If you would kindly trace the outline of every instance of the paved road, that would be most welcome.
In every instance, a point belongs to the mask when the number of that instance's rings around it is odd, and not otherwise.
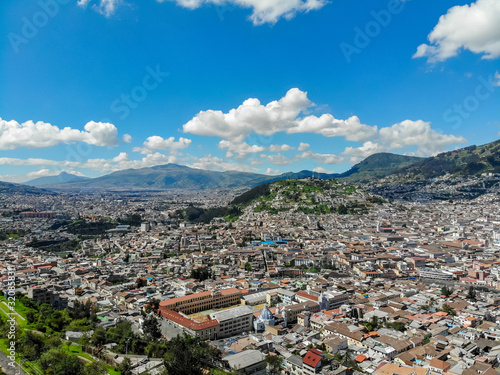
[[[4,372],[8,375],[26,374],[22,369],[19,373],[19,367],[17,364],[14,368],[10,366],[9,367],[10,360],[4,353],[0,351],[0,366]]]

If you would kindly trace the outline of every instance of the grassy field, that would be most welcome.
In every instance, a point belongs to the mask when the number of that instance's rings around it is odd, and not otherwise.
[[[215,375],[228,375],[232,373],[219,369],[211,369],[210,372],[210,374]]]
[[[27,309],[17,298],[15,301],[15,311],[25,319],[20,318],[17,314],[12,315],[15,317],[16,321],[21,328],[25,328],[28,324],[26,318],[26,309]],[[4,296],[0,296],[0,310],[3,314],[5,316],[9,318],[10,318],[9,311],[10,313],[9,307],[5,304],[3,302],[7,303],[8,301],[7,300]]]

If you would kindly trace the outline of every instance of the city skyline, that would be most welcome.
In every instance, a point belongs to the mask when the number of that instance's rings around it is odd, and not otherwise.
[[[0,84],[0,180],[19,182],[64,171],[94,178],[117,170],[173,163],[214,170],[235,170],[271,174],[307,169],[338,174],[373,153],[382,152],[426,156],[472,144],[488,143],[498,138],[500,3],[493,0],[461,1],[354,1],[196,1],[44,0],[29,3],[8,0],[0,3],[2,41],[0,45],[2,80]]]

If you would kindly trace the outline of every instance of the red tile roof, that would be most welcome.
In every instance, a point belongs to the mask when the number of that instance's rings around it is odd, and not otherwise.
[[[318,296],[315,296],[310,294],[303,291],[298,291],[296,294],[297,296],[308,299],[312,301],[318,302]]]
[[[175,304],[175,303],[193,299],[199,297],[204,297],[209,296],[213,293],[210,291],[204,291],[206,292],[202,292],[188,295],[174,298],[166,300],[160,302],[160,306],[165,306]]]
[[[321,360],[321,356],[315,353],[311,350],[307,352],[303,359],[303,363],[314,368],[319,364]]]
[[[367,359],[368,358],[364,355],[360,354],[356,357],[355,361],[359,363],[360,363]]]
[[[219,325],[219,322],[216,320],[209,320],[202,322],[197,322],[185,317],[178,313],[160,306],[159,312],[163,317],[168,319],[187,328],[191,329],[195,331],[210,328]]]

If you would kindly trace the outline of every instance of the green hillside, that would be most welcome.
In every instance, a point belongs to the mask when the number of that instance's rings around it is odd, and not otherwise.
[[[337,177],[349,182],[363,182],[384,177],[404,168],[425,160],[424,158],[402,155],[387,153],[378,153],[370,156],[354,166],[348,171],[341,174]]]
[[[374,203],[383,203],[380,198],[360,189],[356,186],[332,179],[308,179],[282,180],[267,184],[261,185],[235,198],[230,204],[252,209],[255,213],[265,211],[274,214],[280,212],[300,212],[308,214],[328,214],[332,213],[347,214],[353,214],[366,212],[367,208]]]
[[[36,194],[34,195],[43,194],[55,194],[55,193],[48,191],[44,189],[34,187],[18,184],[0,181],[0,193],[15,194]]]
[[[426,179],[440,177],[448,174],[455,177],[462,176],[471,176],[489,172],[500,173],[500,140],[479,146],[475,145],[452,151],[441,153],[434,157],[427,158],[412,165],[404,168],[395,173],[395,177],[413,180]]]

